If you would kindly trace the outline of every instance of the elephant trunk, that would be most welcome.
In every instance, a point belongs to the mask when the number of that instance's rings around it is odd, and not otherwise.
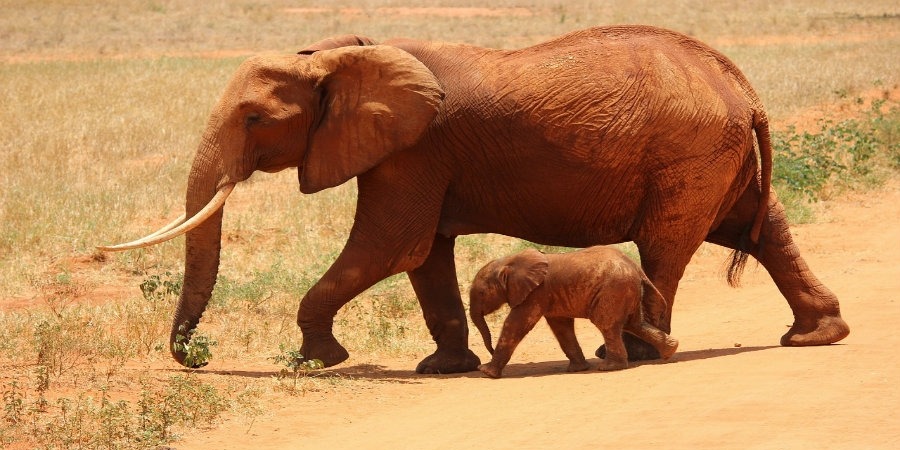
[[[484,344],[489,353],[493,356],[494,350],[492,343],[491,333],[485,319],[486,313],[483,309],[480,301],[473,301],[470,305],[470,313],[471,319],[476,328],[482,336]]]
[[[186,233],[184,280],[182,292],[175,312],[170,335],[170,351],[175,360],[186,366],[192,363],[184,359],[188,356],[174,345],[180,341],[186,343],[199,322],[209,301],[216,281],[220,258],[221,238],[221,231],[223,208],[218,208],[204,221]],[[205,139],[194,160],[188,182],[185,207],[187,217],[192,217],[207,206],[217,196],[223,186],[218,186],[222,177],[217,169],[217,146]],[[233,184],[226,184],[225,188],[233,187]]]

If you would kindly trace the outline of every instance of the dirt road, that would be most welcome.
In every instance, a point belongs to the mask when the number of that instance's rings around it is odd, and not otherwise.
[[[792,321],[791,312],[764,270],[749,264],[742,288],[728,289],[721,277],[726,253],[717,247],[705,247],[697,254],[683,279],[675,307],[673,334],[682,342],[679,351],[669,363],[649,363],[614,373],[565,373],[566,362],[547,328],[542,325],[526,338],[500,380],[487,379],[476,373],[448,376],[416,376],[410,372],[417,361],[373,362],[350,360],[337,370],[361,381],[351,388],[282,399],[251,425],[233,421],[172,444],[177,449],[370,448],[494,449],[517,448],[680,448],[801,449],[900,448],[899,389],[900,369],[895,352],[900,345],[900,266],[895,252],[900,244],[900,181],[895,180],[882,190],[843,198],[821,213],[819,223],[794,227],[795,236],[813,270],[840,297],[843,315],[852,328],[850,336],[837,345],[809,348],[779,348],[778,339]],[[603,339],[587,322],[578,325],[581,344],[592,352]],[[472,347],[483,359],[488,355],[474,337]]]

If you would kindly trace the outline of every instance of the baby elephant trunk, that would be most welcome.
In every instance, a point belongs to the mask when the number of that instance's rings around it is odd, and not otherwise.
[[[494,347],[493,349],[491,334],[485,319],[485,314],[482,313],[482,308],[476,304],[472,304],[470,311],[471,319],[477,329],[482,337],[486,348],[492,356],[494,352]]]

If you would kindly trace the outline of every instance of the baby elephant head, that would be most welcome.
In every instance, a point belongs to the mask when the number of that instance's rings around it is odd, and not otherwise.
[[[549,266],[547,257],[539,251],[533,249],[529,249],[517,254],[494,260],[480,269],[473,280],[470,292],[470,318],[483,337],[485,346],[492,355],[493,349],[490,332],[484,317],[498,310],[503,303],[508,303],[512,309],[522,304],[533,290],[542,284],[546,278]]]

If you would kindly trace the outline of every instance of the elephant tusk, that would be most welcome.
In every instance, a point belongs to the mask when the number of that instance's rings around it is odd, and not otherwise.
[[[163,227],[157,231],[147,236],[147,238],[154,237],[162,234],[173,229],[179,225],[186,221],[186,214],[183,213],[177,218]]]
[[[109,246],[97,246],[97,249],[103,251],[121,251],[152,246],[172,239],[186,233],[200,225],[222,207],[235,186],[234,184],[229,184],[224,186],[219,190],[208,204],[195,215],[189,219],[185,221],[181,218],[167,225],[160,230],[145,237],[131,242]]]

